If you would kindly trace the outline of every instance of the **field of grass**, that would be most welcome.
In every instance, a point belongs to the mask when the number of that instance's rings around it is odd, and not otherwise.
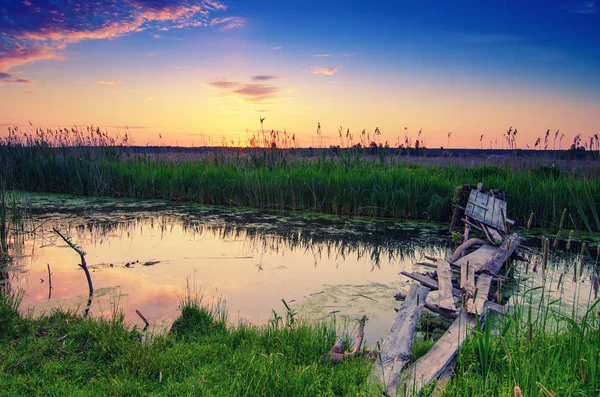
[[[502,189],[509,194],[509,217],[524,226],[531,219],[533,227],[557,229],[556,221],[565,207],[576,214],[572,226],[600,231],[600,162],[590,161],[586,172],[569,172],[550,163],[528,168],[514,167],[524,158],[514,157],[506,160],[506,165],[488,165],[484,160],[476,165],[464,166],[453,164],[415,164],[402,156],[383,151],[374,156],[370,151],[321,152],[313,157],[298,156],[288,151],[277,149],[259,149],[218,151],[194,160],[182,161],[132,153],[128,147],[119,145],[98,131],[92,131],[88,137],[76,135],[81,131],[69,132],[49,138],[43,135],[23,141],[14,137],[0,141],[0,164],[3,181],[9,189],[84,195],[189,201],[207,204],[228,205],[352,215],[360,215],[448,222],[452,209],[451,201],[457,187],[465,183],[476,184],[481,181],[485,187]],[[576,219],[589,219],[587,225]]]
[[[35,319],[20,316],[17,311],[15,296],[0,292],[0,392],[3,396],[22,395],[170,395],[175,396],[196,395],[219,396],[307,396],[360,395],[365,389],[370,366],[361,357],[338,365],[326,361],[322,358],[337,339],[333,324],[307,324],[298,322],[291,313],[283,318],[276,316],[265,326],[242,325],[226,327],[224,312],[201,305],[195,300],[187,300],[183,305],[181,317],[175,321],[169,333],[150,338],[142,330],[126,328],[122,317],[116,314],[110,319],[84,318],[69,312],[57,311]]]

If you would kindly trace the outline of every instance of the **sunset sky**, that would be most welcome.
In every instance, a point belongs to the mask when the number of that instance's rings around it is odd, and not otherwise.
[[[264,116],[264,128],[294,133],[300,146],[349,144],[345,137],[348,127],[357,143],[364,128],[372,136],[376,126],[382,132],[377,141],[395,146],[408,136],[413,142],[418,138],[428,147],[504,148],[503,135],[509,127],[517,128],[516,145],[521,148],[532,147],[550,129],[550,150],[557,128],[564,137],[555,147],[568,148],[578,133],[584,142],[600,131],[600,1],[390,1],[366,2],[213,0],[91,0],[3,0],[0,6],[0,134],[6,134],[9,124],[24,128],[98,125],[112,135],[128,133],[134,144],[204,145],[245,144],[261,127],[259,119]],[[318,122],[321,126],[321,137],[316,136]],[[344,139],[338,138],[342,126]]]

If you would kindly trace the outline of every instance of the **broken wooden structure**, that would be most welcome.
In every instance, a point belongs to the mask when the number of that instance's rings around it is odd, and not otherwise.
[[[462,195],[466,202],[456,201],[453,220],[462,218],[465,226],[463,242],[451,257],[445,259],[427,258],[429,262],[418,263],[433,270],[425,273],[411,272],[400,272],[405,276],[416,280],[406,296],[398,293],[397,298],[404,298],[404,302],[397,310],[396,320],[384,341],[372,372],[373,378],[383,386],[384,393],[391,396],[416,394],[426,385],[444,375],[448,379],[458,349],[479,321],[483,324],[487,311],[503,312],[503,307],[490,292],[493,286],[499,288],[504,277],[498,273],[520,245],[521,239],[517,234],[509,234],[511,225],[515,223],[508,218],[503,193],[496,190],[483,192],[480,183],[477,188],[463,187]],[[411,351],[415,330],[424,308],[454,320],[449,329],[424,356],[411,363]],[[470,229],[480,230],[486,239],[469,238]],[[437,291],[437,303],[426,302],[430,291]]]

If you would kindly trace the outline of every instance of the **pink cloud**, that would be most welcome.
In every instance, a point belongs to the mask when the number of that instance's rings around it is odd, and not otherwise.
[[[314,67],[312,71],[313,74],[330,75],[332,75],[336,73],[341,69],[341,65],[338,64],[331,67]]]
[[[221,30],[230,30],[236,28],[241,27],[245,25],[245,19],[238,17],[227,17],[223,18],[215,18],[210,21],[210,26],[219,26]]]
[[[248,101],[253,102],[261,102],[267,99],[274,97],[278,93],[279,89],[275,86],[264,84],[259,84],[249,83],[251,84],[246,84],[239,88],[233,91],[233,93],[238,94]]]
[[[7,71],[12,67],[44,59],[63,60],[62,53],[68,45],[86,40],[113,39],[129,34],[151,29],[161,31],[188,27],[219,26],[221,30],[232,29],[244,25],[244,20],[239,17],[209,18],[212,12],[226,11],[227,6],[216,0],[106,0],[100,2],[74,2],[67,5],[62,2],[35,2],[25,0],[21,2],[9,2],[3,11],[9,18],[7,24],[2,26],[3,36],[0,42],[0,71]]]
[[[241,85],[239,84],[241,83],[234,81],[221,80],[217,80],[213,81],[210,81],[206,83],[214,87],[221,88],[228,88],[226,89],[235,88]]]

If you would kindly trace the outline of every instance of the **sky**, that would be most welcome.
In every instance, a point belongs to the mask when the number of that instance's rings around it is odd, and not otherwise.
[[[365,1],[171,0],[2,0],[0,7],[0,134],[6,134],[9,126],[19,126],[23,131],[44,128],[99,126],[111,135],[128,135],[130,143],[140,145],[245,146],[264,131],[277,130],[295,139],[287,145],[310,146],[346,145],[374,141],[392,146],[420,141],[420,146],[460,148],[507,148],[506,130],[519,131],[511,145],[520,148],[568,148],[579,133],[583,144],[600,131],[600,1],[469,1],[463,0]]]

